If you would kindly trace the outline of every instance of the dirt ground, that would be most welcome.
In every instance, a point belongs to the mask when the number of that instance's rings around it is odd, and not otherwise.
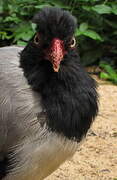
[[[115,86],[109,83],[102,81],[98,80],[99,84],[99,89],[98,87],[100,98],[100,109],[99,114],[94,123],[91,129],[91,132],[88,134],[86,139],[80,147],[80,148],[70,160],[65,162],[64,164],[60,166],[60,168],[47,178],[45,179],[48,180],[117,180],[117,86]]]

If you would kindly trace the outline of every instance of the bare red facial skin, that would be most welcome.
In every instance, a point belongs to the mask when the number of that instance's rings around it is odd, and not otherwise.
[[[64,48],[64,42],[61,40],[57,38],[54,38],[51,43],[50,47],[46,52],[46,58],[51,61],[52,65],[53,63],[53,68],[55,72],[58,72],[60,67],[60,62],[61,62],[63,58],[66,53],[65,49]]]

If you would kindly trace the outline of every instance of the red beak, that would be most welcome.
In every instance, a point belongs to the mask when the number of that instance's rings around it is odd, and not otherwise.
[[[55,72],[58,72],[60,67],[60,63],[62,60],[66,52],[65,51],[64,46],[64,42],[61,40],[57,38],[54,38],[51,43],[51,45],[47,53],[47,57],[51,62],[53,64],[53,68]]]

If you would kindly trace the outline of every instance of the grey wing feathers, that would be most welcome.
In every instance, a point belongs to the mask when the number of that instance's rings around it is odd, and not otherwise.
[[[12,46],[8,47],[0,48],[0,60],[3,61],[8,60],[17,64],[18,65],[19,64],[18,59],[19,59],[18,56],[19,52],[20,54],[20,50],[21,52],[23,48],[21,47]]]
[[[11,147],[17,143],[22,139],[24,135],[28,137],[30,133],[37,130],[38,129],[40,125],[37,119],[37,118],[36,114],[41,112],[42,108],[40,102],[39,95],[38,98],[38,103],[35,97],[37,96],[36,93],[33,93],[28,84],[24,76],[21,68],[19,68],[19,59],[18,54],[22,49],[23,48],[11,47],[7,47],[5,48],[0,48],[0,141],[0,149],[5,144],[6,148],[10,146],[12,146]],[[33,123],[34,127],[32,125]],[[15,138],[14,136],[15,133]]]

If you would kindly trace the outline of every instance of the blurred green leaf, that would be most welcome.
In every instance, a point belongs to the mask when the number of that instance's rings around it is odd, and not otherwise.
[[[82,35],[86,36],[95,40],[103,41],[102,37],[97,33],[95,31],[87,29],[86,31],[80,31],[80,29],[77,29],[76,32],[76,36],[78,36]]]
[[[117,83],[117,74],[116,70],[115,70],[108,64],[102,62],[101,64],[100,62],[100,67],[104,69],[105,71],[106,72],[101,72],[100,76],[101,78],[110,80],[114,82],[115,83]]]
[[[113,12],[116,16],[117,14],[117,4],[112,4],[112,14]]]
[[[69,7],[71,6],[65,4],[63,1],[59,0],[52,0],[51,3],[52,5],[57,6],[64,9],[69,9],[69,10],[73,7]]]
[[[88,24],[84,22],[85,23],[81,23],[79,29],[79,31],[83,32],[87,30],[88,28]]]
[[[21,21],[22,20],[18,18],[15,13],[13,14],[12,15],[5,18],[4,21],[5,22],[11,22],[20,23]]]
[[[91,10],[91,6],[87,6],[86,5],[82,6],[83,9],[87,11],[90,11]]]
[[[46,3],[47,4],[36,5],[35,8],[37,9],[41,9],[46,6],[52,6],[50,4]]]
[[[28,44],[26,42],[19,40],[17,42],[18,47],[19,46],[26,46]]]
[[[100,78],[103,79],[109,79],[109,75],[107,73],[103,72],[100,73]]]
[[[21,39],[26,40],[28,40],[33,36],[34,32],[32,28],[31,23],[22,23],[22,25],[21,23],[19,27],[18,25],[15,29],[15,32],[13,29],[14,42],[16,42]]]
[[[105,71],[114,77],[117,78],[117,74],[113,68],[108,64],[100,63],[100,67],[104,68],[104,70],[107,70]]]
[[[31,23],[32,30],[35,32],[37,25],[35,23]]]
[[[83,33],[84,35],[89,37],[95,40],[103,41],[103,40],[99,34],[92,30],[88,30]]]
[[[0,39],[4,40],[7,39],[11,39],[12,37],[12,35],[9,35],[5,32],[0,31]]]
[[[98,5],[96,5],[92,7],[92,11],[93,10],[100,14],[108,14],[112,12],[112,8],[110,6],[102,4]]]

